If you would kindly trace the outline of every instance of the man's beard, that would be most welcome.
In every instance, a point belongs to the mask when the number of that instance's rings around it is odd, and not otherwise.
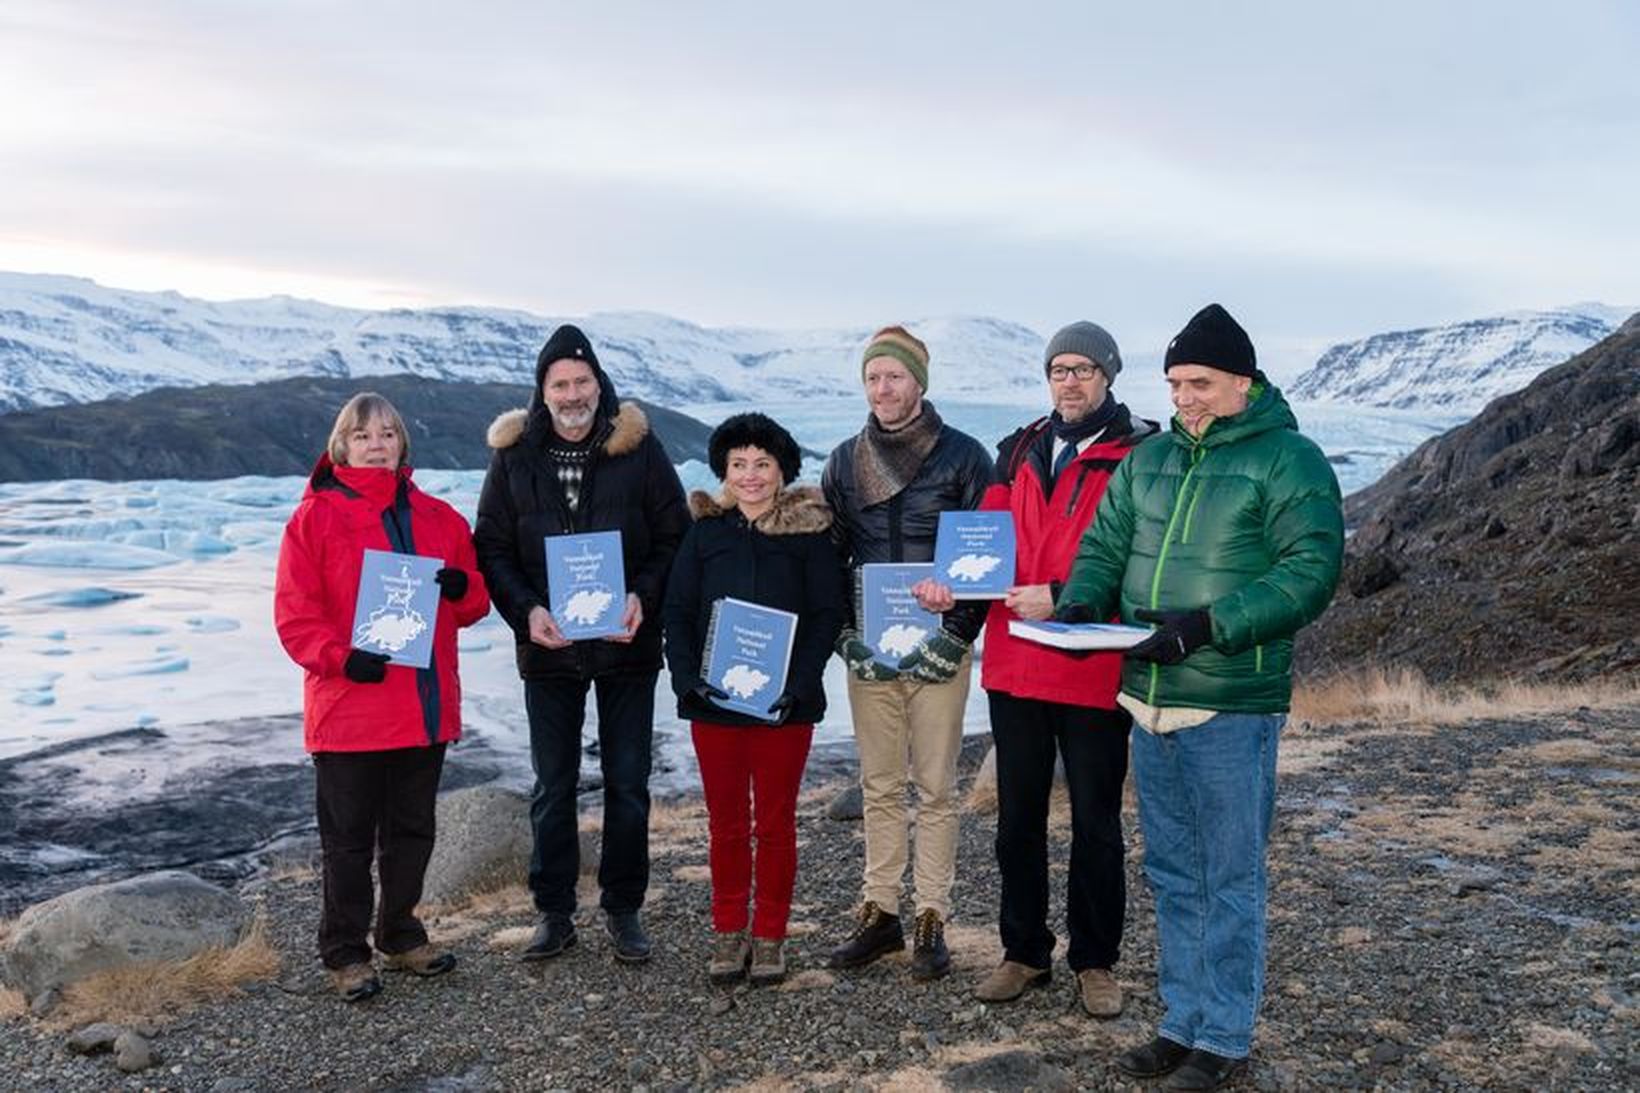
[[[588,405],[583,407],[550,408],[551,416],[555,426],[563,429],[578,430],[584,428],[592,422],[595,414],[595,406]]]

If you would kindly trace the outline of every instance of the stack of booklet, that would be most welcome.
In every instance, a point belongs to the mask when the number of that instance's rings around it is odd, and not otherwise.
[[[1009,634],[1038,643],[1067,650],[1120,650],[1130,648],[1154,632],[1151,628],[1114,624],[1086,623],[1068,623],[1051,620],[1036,621],[1012,618],[1009,622]]]

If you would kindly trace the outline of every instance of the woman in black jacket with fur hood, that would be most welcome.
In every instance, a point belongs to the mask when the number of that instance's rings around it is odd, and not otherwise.
[[[815,724],[825,712],[822,672],[844,620],[846,594],[840,560],[830,538],[832,514],[816,487],[787,488],[800,471],[801,453],[789,433],[766,415],[748,412],[726,419],[709,438],[709,463],[724,485],[718,498],[696,490],[689,502],[696,519],[674,558],[663,609],[666,655],[680,717],[690,720],[709,816],[714,945],[708,976],[717,983],[733,982],[750,974],[754,982],[774,982],[785,976],[783,944],[796,872],[796,799]],[[714,604],[725,596],[791,612],[799,616],[784,693],[775,704],[776,723],[731,712],[713,701],[724,696],[702,678],[702,661]],[[755,873],[755,906],[749,911]]]

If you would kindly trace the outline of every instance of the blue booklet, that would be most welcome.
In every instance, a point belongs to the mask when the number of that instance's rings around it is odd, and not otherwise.
[[[548,608],[561,633],[570,640],[594,639],[622,633],[626,596],[621,536],[619,530],[545,537]]]
[[[868,563],[859,567],[856,590],[856,614],[862,639],[873,651],[879,662],[892,666],[911,651],[922,638],[941,624],[938,616],[921,608],[910,591],[913,585],[934,575],[934,566],[926,563]]]
[[[444,563],[441,559],[369,549],[364,550],[357,592],[351,641],[353,648],[387,655],[391,664],[422,668],[430,666],[440,591],[434,577]]]
[[[1011,512],[1003,511],[947,511],[939,514],[933,565],[938,579],[949,586],[957,599],[1002,599],[1014,582],[1016,553],[1014,525]]]
[[[702,658],[702,676],[708,683],[726,693],[726,698],[713,700],[717,706],[759,718],[773,720],[771,707],[784,691],[798,623],[797,614],[727,597],[714,602]]]

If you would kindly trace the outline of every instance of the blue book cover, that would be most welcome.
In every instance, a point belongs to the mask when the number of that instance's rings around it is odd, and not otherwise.
[[[570,640],[594,639],[622,633],[626,595],[621,536],[619,530],[545,537],[546,571],[549,599],[548,608],[561,633]]]
[[[444,563],[441,559],[368,549],[364,551],[356,597],[351,644],[360,650],[388,655],[392,664],[421,668],[430,666],[440,591],[434,577]]]
[[[772,720],[771,707],[784,691],[798,623],[797,614],[727,597],[713,604],[708,635],[702,655],[702,677],[729,697],[712,701],[718,706],[755,717]]]
[[[934,574],[934,566],[926,563],[867,563],[858,570],[856,614],[862,639],[875,652],[877,661],[892,666],[913,649],[920,639],[941,624],[938,616],[921,608],[910,591],[911,587]]]
[[[1005,511],[948,511],[940,513],[933,564],[938,580],[950,587],[956,599],[1002,599],[1014,582],[1016,553],[1012,514]]]

